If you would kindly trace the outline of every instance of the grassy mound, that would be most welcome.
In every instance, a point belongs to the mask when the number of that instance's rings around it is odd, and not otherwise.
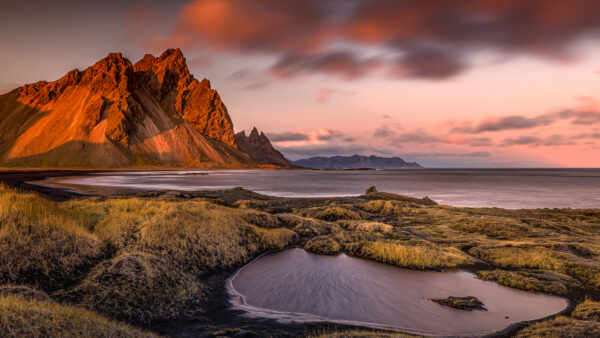
[[[451,247],[446,247],[419,245],[413,245],[379,241],[380,242],[363,242],[353,243],[346,245],[346,249],[351,255],[382,262],[402,267],[416,269],[425,269],[452,268],[471,263],[471,259],[457,248]]]
[[[533,324],[518,332],[514,337],[592,337],[596,337],[600,336],[600,323],[596,322],[578,320],[562,316],[559,316],[554,319],[547,320],[542,322]]]
[[[171,266],[164,260],[150,254],[136,252],[123,254],[94,268],[86,279],[66,296],[71,301],[96,311],[133,322],[149,323],[155,320],[175,319],[198,308],[204,287],[199,281],[189,274]]]
[[[289,228],[301,236],[305,237],[309,237],[325,235],[340,232],[341,230],[339,225],[307,217],[303,217],[293,214],[281,214],[277,216],[279,220],[285,227]]]
[[[26,286],[18,285],[2,285],[0,288],[0,297],[13,296],[17,296],[27,300],[44,301],[50,300],[50,297],[45,293],[41,291],[30,288]]]
[[[388,200],[375,200],[359,204],[358,207],[362,210],[372,213],[388,216],[393,216],[398,215],[402,213],[402,208],[393,202]]]
[[[91,205],[82,201],[72,202],[67,207],[80,214],[89,214],[84,219],[93,220],[88,223],[100,239],[108,243],[118,252],[118,256],[97,266],[73,291],[66,295],[68,299],[105,314],[135,322],[147,323],[157,320],[166,320],[202,310],[200,305],[206,288],[199,277],[207,273],[244,264],[262,252],[286,247],[297,236],[294,232],[285,228],[262,228],[248,222],[264,223],[272,220],[272,216],[250,210],[235,209],[200,201],[174,202],[170,201],[129,198],[99,201]]]
[[[587,299],[577,305],[577,306],[571,315],[575,318],[583,320],[589,320],[593,321],[600,322],[600,302],[593,301],[589,299]]]
[[[375,232],[383,233],[385,234],[393,232],[394,227],[388,224],[383,223],[379,222],[359,221],[340,221],[339,224],[346,229],[350,231],[354,231]]]
[[[334,206],[336,207],[330,207],[325,209],[321,211],[316,214],[316,218],[327,221],[348,220],[357,220],[361,219],[360,215],[356,212],[342,207]]]
[[[78,225],[74,218],[62,210],[55,204],[33,194],[21,194],[0,185],[0,284],[8,283],[32,285],[44,289],[56,289],[67,283],[77,279],[103,255],[103,244],[93,235]]]
[[[537,291],[560,295],[566,295],[568,291],[567,284],[564,280],[568,276],[559,276],[546,272],[540,272],[508,271],[495,269],[497,270],[484,271],[480,271],[477,273],[480,278],[486,280],[493,280],[502,285],[528,291]],[[571,279],[569,282],[573,282]]]
[[[572,254],[554,250],[540,246],[502,246],[504,247],[478,248],[474,248],[469,251],[472,255],[502,267],[548,270],[568,275],[588,285],[597,287],[600,286],[600,265],[597,260],[583,259]]]
[[[142,331],[131,326],[113,321],[92,312],[69,306],[64,306],[49,302],[32,301],[12,296],[0,297],[0,336],[5,337],[111,337],[157,337],[156,335]]]
[[[84,202],[74,202],[70,207],[82,213],[88,212],[90,218],[96,219],[96,223],[91,225],[99,238],[107,242],[121,252],[142,252],[149,253],[166,260],[177,267],[193,273],[200,273],[235,266],[248,261],[263,251],[285,247],[294,238],[294,232],[284,228],[264,229],[247,222],[247,214],[257,212],[231,208],[200,201],[173,202],[133,198],[127,199],[112,199],[88,205]]]
[[[340,244],[329,236],[321,236],[310,239],[304,246],[304,249],[310,252],[327,255],[334,255],[339,253],[341,249]]]

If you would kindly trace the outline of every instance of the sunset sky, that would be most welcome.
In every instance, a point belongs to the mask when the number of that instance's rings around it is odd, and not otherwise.
[[[319,155],[366,155],[397,156],[432,167],[600,167],[600,0],[473,0],[455,1],[431,0],[410,1],[394,0],[255,0],[97,1],[37,0],[33,1],[5,1],[0,12],[0,93],[37,80],[55,80],[73,68],[83,69],[116,50],[135,62],[146,53],[159,54],[167,48],[181,47],[192,73],[198,78],[208,78],[227,104],[236,132],[254,127],[264,131],[287,158],[296,159]]]

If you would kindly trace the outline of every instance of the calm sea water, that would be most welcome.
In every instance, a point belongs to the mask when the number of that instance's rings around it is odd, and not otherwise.
[[[350,324],[396,329],[417,333],[440,335],[480,335],[499,331],[514,323],[542,318],[559,312],[567,306],[567,301],[563,298],[522,291],[498,285],[494,282],[478,280],[469,272],[430,272],[406,270],[388,265],[342,255],[335,257],[311,254],[301,249],[291,249],[263,256],[238,271],[230,280],[228,287],[234,307],[247,311],[248,316],[274,318],[284,321],[319,321],[324,320]],[[474,296],[480,299],[487,310],[464,311],[440,305],[430,300],[450,296]]]
[[[412,170],[325,171],[321,170],[233,170],[118,172],[106,173],[90,176],[59,178],[45,182],[90,192],[101,192],[105,189],[129,189],[148,190],[165,189],[188,190],[233,188],[240,186],[253,191],[273,196],[302,197],[348,196],[361,194],[370,186],[376,186],[378,190],[416,197],[428,196],[439,203],[457,206],[517,208],[551,208],[560,207],[583,208],[600,208],[600,169],[431,169]]]

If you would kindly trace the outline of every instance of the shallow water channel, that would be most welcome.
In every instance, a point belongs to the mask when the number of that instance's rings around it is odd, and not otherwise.
[[[283,321],[326,321],[379,328],[395,329],[407,332],[436,335],[481,335],[500,331],[515,323],[542,318],[559,312],[567,307],[568,303],[564,298],[518,290],[502,286],[494,282],[478,280],[472,273],[463,271],[449,272],[429,272],[408,270],[345,255],[331,256],[316,255],[297,248],[262,256],[239,270],[229,280],[228,287],[233,307],[245,310],[249,316],[274,318]],[[443,306],[430,300],[450,296],[475,296],[481,300],[487,310],[466,311]]]

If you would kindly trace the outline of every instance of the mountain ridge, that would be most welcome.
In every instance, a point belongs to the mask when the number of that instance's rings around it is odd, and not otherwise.
[[[291,167],[295,166],[290,161],[285,158],[283,154],[274,148],[268,138],[263,132],[259,132],[255,126],[247,137],[244,130],[236,134],[235,135],[235,140],[240,150],[241,150],[250,155],[250,157],[260,163]]]
[[[379,157],[375,155],[365,156],[355,154],[351,156],[332,156],[328,157],[322,156],[313,157],[294,161],[292,163],[301,167],[331,169],[354,169],[361,168],[384,169],[411,168],[422,168],[422,166],[415,162],[407,162],[399,157]]]
[[[177,167],[251,167],[259,164],[237,148],[231,118],[218,92],[212,88],[208,80],[197,81],[190,72],[180,49],[168,49],[158,57],[148,54],[134,64],[120,53],[109,53],[108,56],[83,70],[72,70],[56,81],[42,81],[22,86],[0,96],[0,165],[11,167],[124,167],[168,166]]]

